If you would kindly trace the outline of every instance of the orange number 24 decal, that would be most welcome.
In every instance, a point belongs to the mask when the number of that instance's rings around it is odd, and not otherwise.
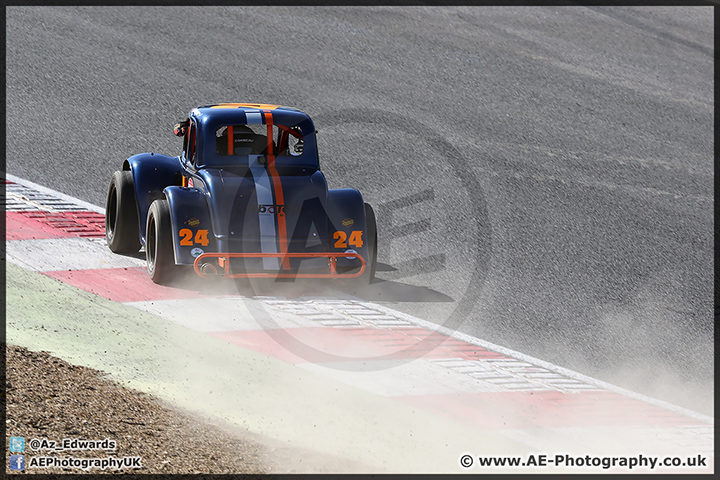
[[[181,238],[180,243],[181,246],[193,246],[194,244],[198,244],[206,247],[209,243],[208,236],[208,229],[201,229],[196,232],[194,236],[194,243],[193,240],[193,233],[190,229],[184,228],[178,232]]]
[[[360,248],[363,246],[362,231],[351,231],[349,239],[345,231],[336,231],[333,236],[336,241],[334,245],[335,248],[347,248],[348,244],[355,247]]]

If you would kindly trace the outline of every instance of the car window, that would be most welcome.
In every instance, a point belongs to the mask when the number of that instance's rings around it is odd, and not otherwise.
[[[255,155],[296,156],[302,155],[303,150],[302,133],[298,127],[291,127],[274,124],[270,130],[272,142],[268,143],[268,126],[263,124],[249,124],[247,125],[222,125],[215,131],[216,145],[215,154],[223,156]]]
[[[186,131],[183,136],[183,142],[182,153],[184,158],[187,159],[188,153],[188,142],[189,136],[187,135],[187,131]],[[189,130],[189,125],[188,128]]]
[[[196,154],[196,131],[195,122],[191,120],[189,130],[187,135],[188,139],[188,157],[191,164],[195,165],[197,157]]]
[[[289,125],[277,124],[269,125],[260,123],[240,124],[231,124],[215,121],[196,126],[203,137],[200,143],[202,150],[197,168],[208,167],[214,168],[235,166],[246,167],[255,162],[253,156],[260,156],[258,160],[262,165],[272,153],[276,165],[286,167],[317,168],[318,161],[315,146],[314,130],[311,123],[307,129],[307,122]]]
[[[286,130],[281,127],[280,137],[278,149],[279,149],[279,155],[299,156],[303,154],[304,146],[303,139],[301,131],[299,127],[292,127]]]
[[[256,155],[268,155],[267,126],[260,124],[254,124],[252,125],[223,125],[216,130],[216,154],[225,156]]]
[[[195,122],[191,120],[188,127],[188,130],[184,137],[183,148],[183,154],[185,159],[190,163],[195,164],[196,156],[196,131]]]

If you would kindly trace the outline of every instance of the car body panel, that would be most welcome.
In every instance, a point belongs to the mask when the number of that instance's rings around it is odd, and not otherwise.
[[[124,168],[129,169],[132,173],[138,210],[140,237],[141,244],[145,245],[147,214],[149,208],[153,201],[162,198],[165,186],[179,184],[181,177],[181,167],[180,158],[153,153],[144,153],[132,156],[126,160]]]
[[[359,191],[355,189],[345,188],[343,189],[332,189],[328,191],[328,230],[330,238],[330,252],[336,252],[353,251],[359,254],[365,259],[369,258],[365,211],[363,199]],[[338,268],[357,267],[357,259],[339,257],[337,263]]]
[[[217,241],[213,232],[211,222],[211,216],[207,204],[207,196],[198,189],[178,186],[170,186],[165,188],[163,192],[168,201],[171,215],[173,245],[176,264],[185,265],[192,265],[196,257],[203,253],[217,250]]]

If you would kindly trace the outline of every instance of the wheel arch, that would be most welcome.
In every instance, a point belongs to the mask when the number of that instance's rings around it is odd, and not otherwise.
[[[141,242],[144,246],[146,242],[146,225],[148,209],[154,200],[163,198],[163,190],[169,186],[181,184],[182,176],[182,168],[179,157],[171,157],[164,155],[152,153],[144,153],[130,157],[123,162],[123,170],[130,170],[134,181]]]
[[[328,190],[328,233],[330,251],[344,251],[348,249],[354,250],[364,258],[367,264],[369,257],[366,219],[365,214],[365,204],[362,196],[358,190],[349,188]],[[362,246],[358,247],[349,243],[352,233],[358,230],[362,232]],[[338,266],[352,266],[354,261],[340,257],[338,261]],[[340,247],[343,234],[346,240],[347,247]],[[344,232],[337,235],[336,232]]]
[[[206,196],[199,190],[195,188],[170,186],[164,189],[162,193],[168,202],[171,220],[173,245],[176,264],[183,265],[193,265],[198,249],[204,252],[218,252],[217,241],[212,226],[211,217]]]

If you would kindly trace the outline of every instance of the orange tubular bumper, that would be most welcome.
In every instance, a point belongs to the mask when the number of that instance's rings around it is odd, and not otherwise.
[[[356,253],[330,253],[325,252],[321,253],[204,253],[195,258],[194,265],[194,271],[201,277],[205,277],[210,276],[201,273],[201,263],[203,259],[213,258],[217,258],[219,267],[224,269],[224,277],[229,278],[356,278],[364,273],[366,266],[366,262],[363,257]],[[229,258],[322,258],[323,256],[329,259],[329,273],[296,273],[268,272],[230,274]],[[358,272],[350,274],[341,274],[336,272],[336,260],[338,257],[357,258],[361,261],[361,266]]]

